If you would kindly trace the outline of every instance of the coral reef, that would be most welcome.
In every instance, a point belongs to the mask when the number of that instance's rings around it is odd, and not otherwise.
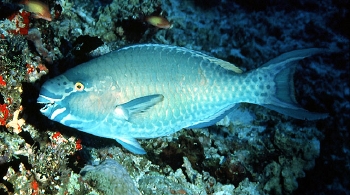
[[[99,192],[103,194],[125,194],[136,195],[141,194],[135,186],[127,171],[118,163],[112,159],[107,159],[100,164],[96,166],[87,165],[82,169],[80,173],[84,182],[90,184],[90,188],[94,189]]]
[[[350,163],[349,146],[350,93],[349,38],[348,22],[350,5],[348,1],[321,1],[300,0],[287,2],[269,1],[180,1],[176,0],[126,1],[111,0],[107,1],[58,0],[46,1],[52,16],[52,21],[37,19],[19,4],[0,2],[0,175],[0,194],[109,194],[116,189],[133,194],[326,194],[349,194]],[[57,75],[71,67],[95,57],[129,44],[148,42],[170,44],[198,50],[233,63],[247,71],[254,69],[279,54],[294,49],[316,47],[329,48],[332,52],[303,60],[296,69],[295,80],[296,97],[303,107],[314,112],[329,112],[329,118],[318,121],[307,121],[295,120],[255,105],[241,104],[238,109],[216,125],[208,128],[184,130],[165,137],[140,141],[148,153],[142,156],[130,154],[117,145],[115,141],[91,136],[50,121],[39,114],[39,107],[36,102],[40,85],[47,78]],[[171,28],[160,28],[147,22],[148,16],[165,18],[171,24]]]

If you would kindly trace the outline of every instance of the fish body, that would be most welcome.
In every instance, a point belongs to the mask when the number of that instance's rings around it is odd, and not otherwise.
[[[292,81],[294,62],[313,54],[322,52],[322,49],[309,49],[293,51],[282,55],[268,62],[258,69],[244,73],[239,68],[228,62],[188,49],[174,46],[153,44],[145,44],[126,47],[99,57],[75,67],[60,75],[45,82],[41,89],[38,102],[46,105],[40,111],[50,119],[85,132],[98,136],[115,139],[128,150],[138,154],[144,154],[145,152],[135,139],[141,139],[154,138],[171,134],[185,128],[199,128],[213,125],[234,109],[237,104],[244,102],[261,105],[279,112],[296,118],[317,119],[326,117],[325,114],[311,113],[301,108],[295,101]]]
[[[45,20],[50,21],[52,20],[50,12],[48,5],[45,4],[38,0],[24,0],[23,3],[25,5],[24,8],[25,10],[34,14],[33,16],[36,18],[40,18]]]
[[[156,27],[164,29],[170,29],[172,26],[172,24],[165,18],[161,16],[149,16],[144,19],[150,24]]]

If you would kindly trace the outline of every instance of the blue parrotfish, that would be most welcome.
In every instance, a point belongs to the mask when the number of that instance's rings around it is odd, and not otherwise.
[[[136,139],[156,138],[174,133],[182,129],[199,128],[213,125],[234,109],[241,103],[257,104],[289,116],[299,119],[315,120],[325,118],[327,114],[310,112],[304,109],[297,103],[294,93],[293,75],[296,62],[304,58],[325,51],[320,48],[301,49],[285,53],[267,62],[257,69],[245,72],[236,66],[226,61],[192,50],[175,46],[155,44],[142,44],[125,47],[101,56],[79,65],[54,78],[50,79],[43,84],[37,102],[44,105],[40,110],[42,114],[50,119],[65,125],[96,136],[114,139],[124,147],[133,153],[142,154],[146,153]]]

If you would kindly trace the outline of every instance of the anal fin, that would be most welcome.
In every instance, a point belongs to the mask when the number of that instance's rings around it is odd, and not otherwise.
[[[229,113],[236,109],[237,109],[238,106],[234,104],[235,105],[231,105],[221,110],[213,115],[199,121],[199,122],[188,127],[186,127],[187,129],[208,127],[209,126],[213,125],[218,122],[222,119]]]
[[[135,154],[146,154],[146,152],[141,146],[135,138],[129,137],[119,137],[115,140],[125,148],[131,152]]]

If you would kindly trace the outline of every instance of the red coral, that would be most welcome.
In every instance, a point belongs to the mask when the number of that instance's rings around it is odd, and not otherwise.
[[[33,191],[32,190],[32,195],[36,195],[39,194],[39,183],[35,180],[34,179],[31,183],[31,187]]]
[[[26,66],[27,70],[27,74],[33,73],[35,71],[35,67],[34,66],[27,63]]]
[[[2,76],[0,74],[0,86],[6,86],[6,82],[4,81]]]
[[[7,104],[0,104],[0,125],[4,126],[5,124],[6,126],[6,121],[9,116],[9,111],[7,107]]]
[[[47,73],[48,71],[47,67],[43,64],[38,64],[37,68],[41,71],[43,71]]]
[[[57,138],[62,135],[61,134],[60,132],[55,132],[52,136],[53,139],[59,139]]]
[[[77,139],[76,142],[76,150],[81,150],[82,148],[81,139]]]
[[[15,22],[16,25],[16,29],[10,30],[9,29],[9,33],[16,34],[27,35],[29,30],[30,14],[29,12],[22,10],[21,10],[17,12],[8,17],[9,20]]]

